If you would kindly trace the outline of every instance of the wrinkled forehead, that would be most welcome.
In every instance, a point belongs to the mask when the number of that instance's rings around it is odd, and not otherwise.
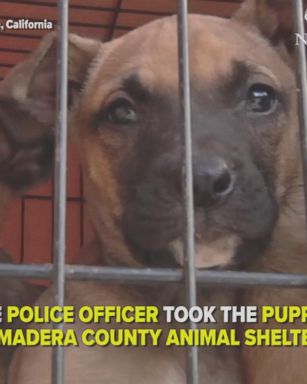
[[[88,83],[91,95],[95,91],[96,99],[101,99],[115,88],[119,87],[129,78],[137,75],[138,79],[149,91],[164,90],[171,92],[178,92],[178,61],[177,20],[174,16],[157,20],[133,31],[110,43],[102,50],[97,59],[95,67]],[[192,84],[209,89],[219,82],[221,78],[229,76],[234,72],[238,63],[257,71],[257,67],[261,68],[274,76],[273,72],[284,72],[286,67],[269,43],[251,28],[247,28],[232,20],[200,15],[189,15],[189,35],[190,69]]]

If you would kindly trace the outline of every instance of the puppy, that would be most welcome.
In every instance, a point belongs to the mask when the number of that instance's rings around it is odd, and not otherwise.
[[[268,249],[267,258],[279,249],[277,233],[296,180],[293,176],[299,172],[299,150],[295,76],[291,67],[280,24],[273,35],[267,28],[260,28],[263,12],[259,13],[249,4],[244,4],[242,11],[231,20],[195,15],[190,15],[190,56],[192,99],[193,166],[196,222],[196,264],[198,268],[219,267],[249,264]],[[88,205],[98,238],[93,246],[101,255],[101,263],[111,265],[158,265],[183,266],[182,246],[183,220],[181,180],[180,123],[178,84],[177,24],[175,16],[155,21],[109,43],[104,44],[74,36],[70,36],[70,84],[78,85],[71,117],[70,127],[80,154],[85,182]],[[176,349],[88,348],[81,346],[66,350],[65,383],[164,383],[185,383],[184,351]],[[161,296],[161,289],[108,287],[92,283],[74,283],[67,286],[66,303],[75,306],[104,304],[123,305],[182,303],[181,289],[176,289],[172,297]],[[11,369],[9,384],[51,383],[51,352],[48,348],[19,349]],[[201,382],[219,384],[243,383],[241,362],[236,350],[205,350],[201,360]],[[32,80],[26,84],[33,94],[49,102],[45,107],[51,117],[54,105],[52,81],[44,80],[55,78],[55,35],[48,35],[35,55],[41,59],[37,67],[30,57],[34,70]],[[198,301],[217,305],[235,300],[232,295],[219,297],[204,290]],[[274,20],[280,20],[269,6],[273,1],[255,0],[253,6],[264,6]],[[39,305],[52,305],[52,294],[50,290],[39,301]],[[79,336],[86,325],[77,322],[73,327]],[[111,326],[106,324],[95,324],[94,329]],[[297,368],[303,374],[304,364]],[[261,365],[255,365],[255,370],[261,370]],[[161,318],[161,327],[166,327]]]

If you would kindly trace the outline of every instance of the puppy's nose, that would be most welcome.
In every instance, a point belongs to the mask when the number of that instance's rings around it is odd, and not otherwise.
[[[201,159],[194,159],[193,169],[194,183],[194,191],[195,205],[200,206],[208,206],[220,201],[221,200],[226,198],[232,191],[234,187],[234,175],[224,160],[219,157],[213,157],[205,160]]]

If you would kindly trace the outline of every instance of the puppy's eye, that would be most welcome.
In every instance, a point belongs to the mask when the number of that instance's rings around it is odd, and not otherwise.
[[[251,86],[248,91],[246,101],[246,108],[248,112],[260,114],[268,114],[274,111],[277,105],[278,100],[277,95],[275,91],[270,85],[258,83]]]
[[[138,116],[136,111],[134,107],[130,101],[124,98],[120,98],[110,104],[107,109],[106,114],[107,119],[112,123],[117,124],[129,124],[136,123],[138,119]]]

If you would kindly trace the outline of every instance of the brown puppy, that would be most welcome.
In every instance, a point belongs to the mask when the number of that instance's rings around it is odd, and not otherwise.
[[[295,79],[287,58],[281,57],[286,51],[271,45],[271,38],[279,39],[278,33],[271,34],[265,29],[257,30],[258,15],[248,6],[246,12],[231,20],[194,15],[190,17],[190,35],[193,124],[193,160],[196,219],[196,258],[198,267],[226,266],[239,262],[249,262],[268,247],[280,213],[287,202],[293,185],[293,176],[299,168],[298,134]],[[180,131],[176,31],[176,17],[155,21],[108,44],[102,44],[72,36],[70,43],[70,75],[73,85],[79,83],[82,90],[77,96],[71,118],[71,128],[80,152],[85,180],[88,204],[99,240],[96,246],[101,252],[104,264],[182,265],[182,216],[180,178]],[[185,377],[182,350],[164,349],[87,348],[81,347],[67,349],[65,383],[184,383]],[[68,284],[66,302],[78,307],[85,305],[170,304],[157,290],[102,287],[98,284]],[[18,353],[11,369],[10,384],[51,383],[50,350],[25,348]],[[218,384],[241,383],[236,360],[234,351],[206,351],[201,367],[203,382]],[[52,87],[42,87],[46,77],[53,78],[55,37],[51,34],[43,43],[43,54],[38,54],[43,71],[36,67],[32,81],[26,84],[38,98],[54,94]],[[41,305],[53,304],[50,291],[40,301]],[[47,115],[52,114],[54,101],[47,98]],[[79,335],[85,326],[77,322],[73,327]],[[180,302],[180,291],[171,301]],[[213,304],[220,304],[214,296]],[[99,323],[96,328],[109,325]]]

